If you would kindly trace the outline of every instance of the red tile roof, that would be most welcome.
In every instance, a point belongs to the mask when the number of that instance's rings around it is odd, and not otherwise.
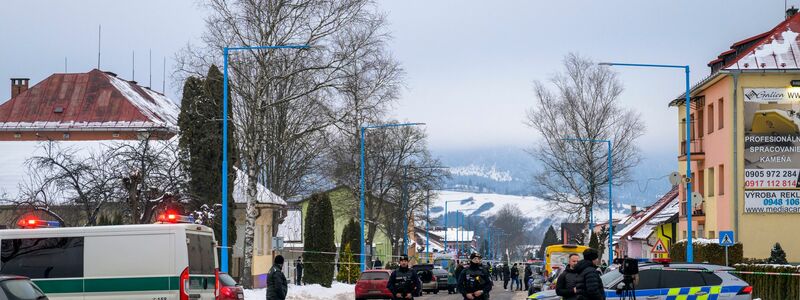
[[[86,73],[54,74],[13,98],[0,105],[0,130],[57,128],[64,129],[89,127],[94,128],[118,128],[122,127],[149,128],[167,128],[172,131],[177,130],[177,115],[179,110],[176,104],[159,93],[144,88],[134,83],[118,78],[113,74],[94,69]]]
[[[800,32],[800,14],[796,14],[782,22],[769,31],[736,43],[731,47],[734,48],[755,41],[752,45],[738,52],[735,58],[729,61],[722,69],[800,69],[800,47],[797,39]]]

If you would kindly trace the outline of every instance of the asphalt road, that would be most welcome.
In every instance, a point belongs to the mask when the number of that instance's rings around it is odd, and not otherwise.
[[[490,294],[490,300],[522,300],[526,298],[527,294],[528,293],[519,291],[515,292],[506,291],[502,290],[502,285],[499,290],[495,284],[494,290]],[[446,291],[440,291],[439,294],[425,294],[424,296],[415,298],[421,300],[461,300],[464,298],[459,294],[452,294],[448,295]]]

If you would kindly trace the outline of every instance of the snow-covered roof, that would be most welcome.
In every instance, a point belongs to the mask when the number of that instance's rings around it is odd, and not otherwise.
[[[614,234],[614,239],[619,239],[627,237],[635,238],[634,236],[641,231],[640,237],[647,238],[652,231],[652,229],[656,224],[650,224],[650,222],[653,218],[661,213],[666,207],[672,207],[673,202],[677,202],[678,191],[677,186],[662,197],[646,210],[644,216],[641,217],[632,222]]]
[[[425,232],[416,232],[416,240],[420,246],[424,246],[427,244],[431,245],[430,246],[430,252],[439,251],[444,251],[443,242],[436,238],[431,234],[429,233],[430,240],[429,243],[426,243],[426,237]]]
[[[152,120],[160,120],[169,125],[177,127],[178,117],[180,109],[174,102],[163,95],[146,88],[142,88],[137,85],[114,76],[103,74],[109,78],[110,83],[120,91],[132,104],[138,108],[140,112]]]
[[[236,182],[234,186],[234,199],[237,204],[242,204],[247,203],[247,194],[248,177],[245,172],[237,168],[236,167],[237,175]],[[272,192],[260,183],[257,183],[257,204],[264,204],[287,205],[286,201],[281,197]]]
[[[278,225],[278,229],[277,236],[284,238],[284,242],[298,242],[302,241],[303,237],[302,211],[297,209],[292,209],[287,211],[287,215],[283,222]]]
[[[473,240],[474,231],[467,230],[454,228],[448,228],[446,236],[444,230],[434,231],[430,231],[430,233],[442,237],[442,239],[446,239],[448,243],[453,242],[467,242]]]

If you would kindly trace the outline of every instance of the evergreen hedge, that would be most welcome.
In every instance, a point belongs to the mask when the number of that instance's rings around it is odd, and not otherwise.
[[[698,243],[693,243],[694,262],[705,262],[718,265],[725,265],[725,247],[715,243]],[[675,262],[683,262],[687,261],[686,256],[686,241],[680,241],[672,245],[669,250],[671,260]],[[743,247],[741,243],[738,243],[733,246],[728,247],[729,259],[729,265],[731,266],[744,261],[743,256]]]
[[[750,284],[753,288],[753,298],[770,299],[800,299],[800,277],[796,276],[782,275],[750,274],[740,274],[736,273],[735,275]],[[800,269],[796,266],[784,265],[752,264],[739,264],[735,266],[737,271],[760,272],[795,273],[800,273]]]
[[[303,255],[305,260],[304,283],[311,284],[319,284],[325,287],[331,287],[334,275],[335,259],[335,254],[336,250],[334,239],[334,222],[332,206],[328,194],[324,193],[319,193],[311,196],[307,210],[304,237],[304,245],[305,251]]]

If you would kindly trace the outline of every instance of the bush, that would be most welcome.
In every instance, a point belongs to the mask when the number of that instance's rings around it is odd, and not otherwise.
[[[776,243],[771,250],[771,255],[769,259],[768,258],[768,263],[773,264],[787,264],[786,254],[779,243]]]
[[[337,281],[347,283],[353,284],[357,281],[360,276],[360,266],[355,260],[353,253],[351,249],[351,243],[349,242],[345,244],[344,251],[340,253],[339,268],[337,276]]]
[[[796,276],[755,274],[740,274],[736,273],[735,275],[750,284],[753,288],[753,298],[770,299],[800,299],[800,293],[797,288],[800,286],[800,277]],[[735,266],[737,271],[756,272],[798,273],[800,273],[800,269],[796,266],[782,265],[751,264],[739,264]]]
[[[706,262],[719,265],[725,265],[725,247],[719,245],[714,243],[702,243],[694,242],[693,244],[694,262]],[[669,249],[671,261],[680,262],[686,262],[686,241],[684,240],[676,243]],[[733,265],[743,262],[743,247],[741,243],[738,243],[733,246],[728,247],[729,261],[729,265]]]

